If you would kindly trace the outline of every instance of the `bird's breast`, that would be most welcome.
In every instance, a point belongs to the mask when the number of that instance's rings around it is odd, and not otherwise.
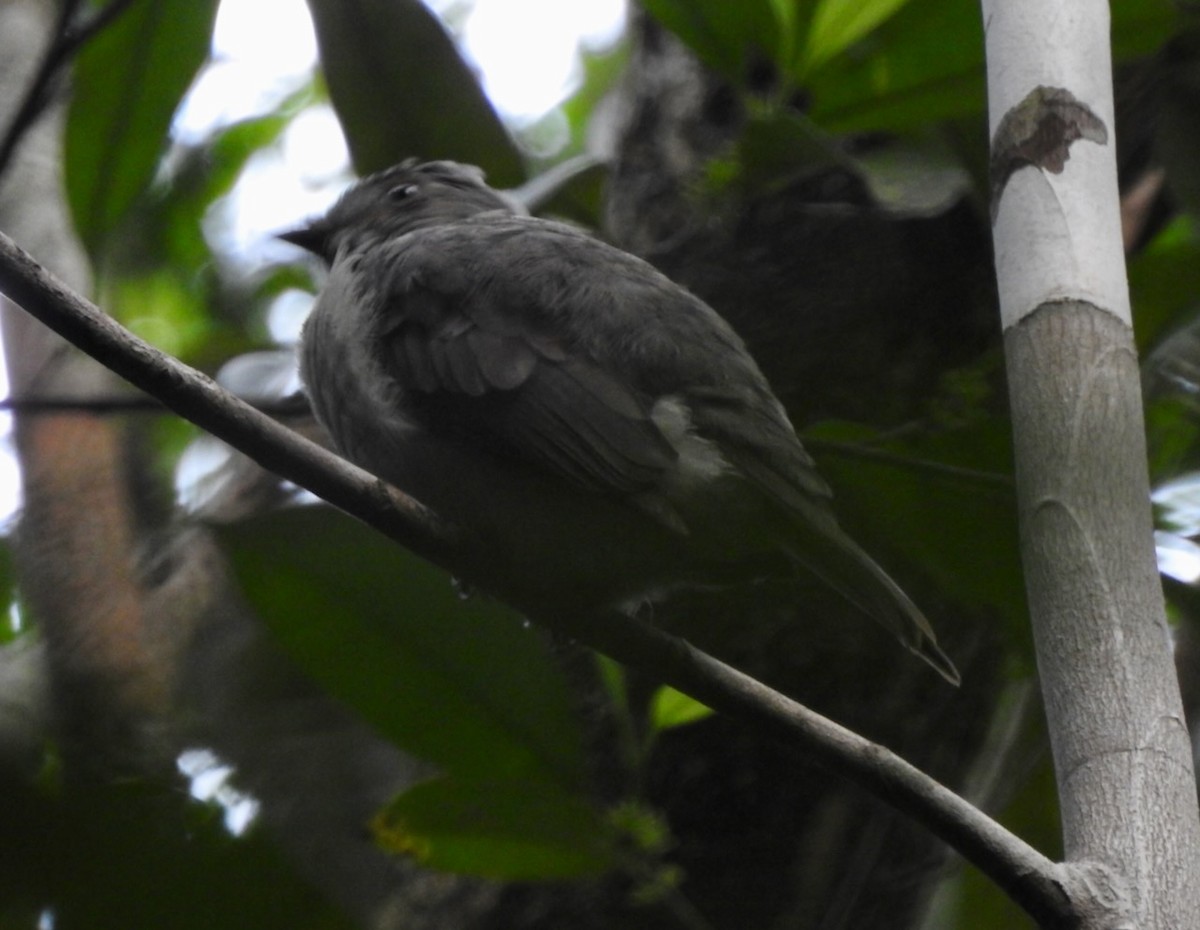
[[[315,306],[304,328],[301,355],[301,375],[318,421],[326,428],[338,449],[344,456],[379,474],[375,458],[394,455],[396,444],[416,428],[405,415],[400,391],[387,376],[365,337],[370,330],[357,304],[335,286],[333,276]]]

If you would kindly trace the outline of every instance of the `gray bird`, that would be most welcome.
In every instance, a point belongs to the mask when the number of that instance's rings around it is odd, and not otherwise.
[[[301,372],[317,416],[342,454],[473,534],[494,557],[493,568],[533,591],[546,607],[631,609],[681,586],[727,583],[805,567],[879,622],[953,684],[960,678],[919,609],[890,577],[838,527],[829,491],[743,342],[714,310],[645,262],[567,225],[519,215],[509,200],[487,186],[479,169],[450,162],[405,163],[361,180],[323,217],[281,237],[324,258],[331,270],[303,333]]]

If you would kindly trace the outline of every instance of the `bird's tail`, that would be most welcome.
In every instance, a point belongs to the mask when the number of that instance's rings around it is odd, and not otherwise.
[[[938,645],[933,629],[922,612],[893,579],[864,551],[838,528],[833,527],[833,532],[827,535],[816,546],[789,547],[794,557],[853,604],[873,618],[896,636],[909,650],[929,664],[947,681],[956,686],[962,682],[956,667]]]

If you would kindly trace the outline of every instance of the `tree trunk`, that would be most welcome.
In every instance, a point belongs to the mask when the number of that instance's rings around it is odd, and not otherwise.
[[[1060,796],[1067,863],[1083,871],[1095,891],[1086,927],[1132,926],[1163,929],[1200,926],[1200,827],[1190,745],[1179,694],[1154,551],[1140,383],[1125,282],[1116,172],[1107,4],[1101,0],[984,0],[992,146],[991,163],[994,233],[1014,427],[1023,559]]]

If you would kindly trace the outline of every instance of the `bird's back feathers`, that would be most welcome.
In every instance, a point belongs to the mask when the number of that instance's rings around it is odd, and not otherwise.
[[[424,484],[404,489],[433,505],[455,506],[456,487],[485,486],[494,460],[524,489],[523,469],[564,508],[595,515],[598,500],[627,515],[608,522],[612,539],[597,528],[588,543],[615,553],[643,520],[645,527],[644,588],[675,580],[652,575],[676,571],[688,559],[755,558],[767,549],[783,550],[885,626],[951,682],[958,678],[920,611],[887,574],[837,526],[829,493],[769,386],[736,334],[712,309],[644,262],[568,226],[510,214],[469,176],[447,186],[417,165],[415,181],[398,169],[348,194],[304,244],[318,243],[334,267],[313,319],[341,315],[343,320],[311,323],[305,337],[306,376],[320,412],[342,448],[360,450],[371,422],[400,420],[438,440],[407,451],[437,449],[444,469],[376,457],[365,464],[391,480]],[[394,387],[386,395],[358,392],[363,409],[343,411],[322,390],[322,378],[344,381],[359,376],[381,377]],[[330,363],[326,340],[356,341]],[[364,371],[321,374],[354,358]],[[471,499],[470,507],[487,506],[487,495]],[[408,187],[433,184],[425,194]]]

